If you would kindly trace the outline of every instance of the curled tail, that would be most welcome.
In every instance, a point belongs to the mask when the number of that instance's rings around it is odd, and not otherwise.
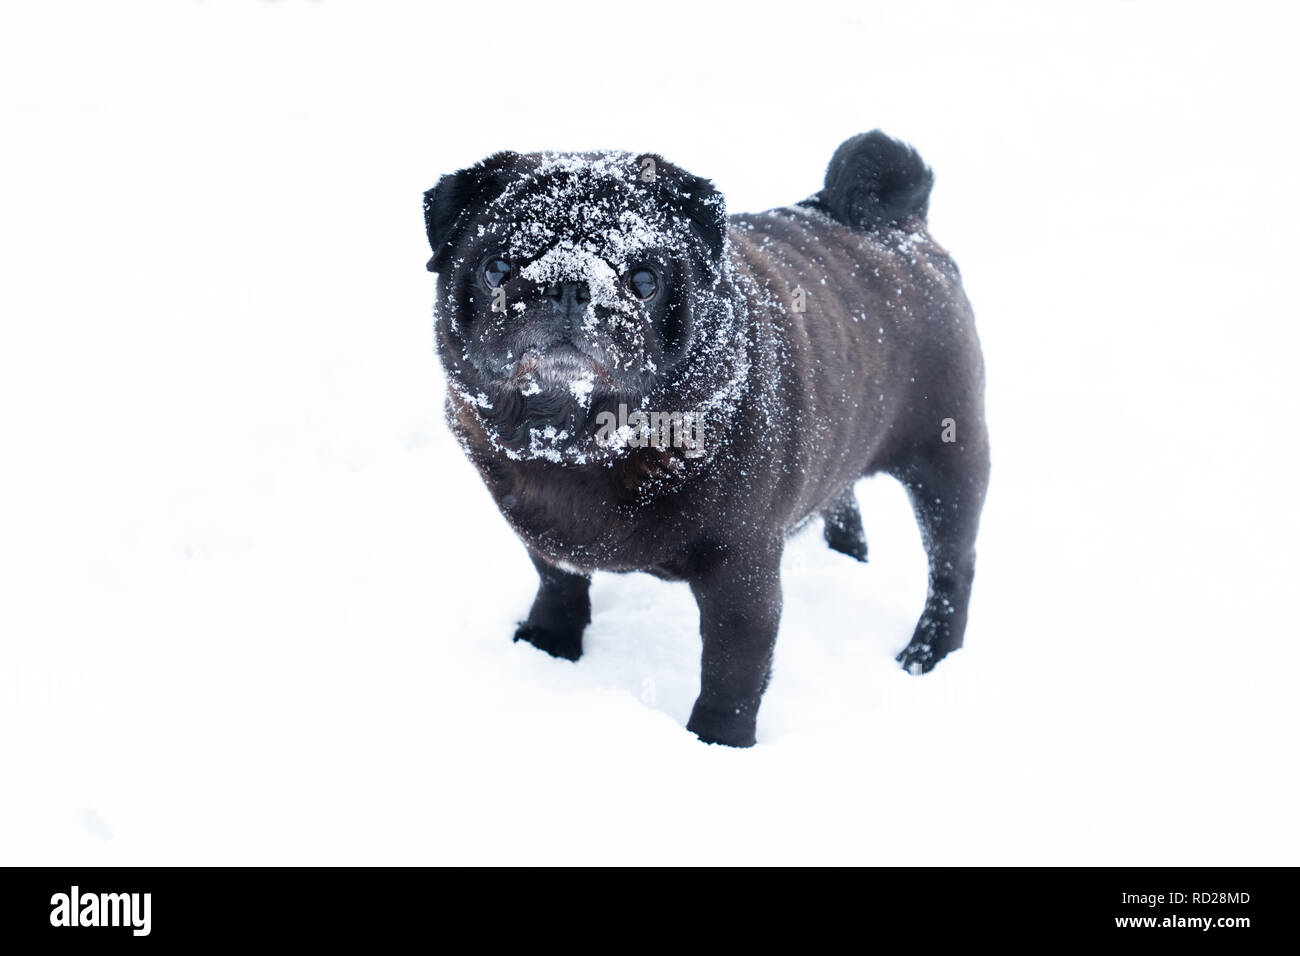
[[[925,221],[934,175],[913,147],[889,137],[878,129],[851,137],[837,148],[826,171],[824,188],[804,203],[819,209],[850,227],[865,230],[897,225],[913,219]]]

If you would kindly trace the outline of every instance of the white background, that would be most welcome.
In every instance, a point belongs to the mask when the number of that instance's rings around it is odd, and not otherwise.
[[[393,4],[390,3],[5,3],[0,26],[0,863],[714,862],[1296,864],[1296,400],[1294,27],[1277,5],[868,3]],[[754,750],[704,747],[682,728],[698,685],[697,617],[687,589],[641,576],[597,576],[587,656],[574,666],[508,640],[536,586],[531,566],[442,424],[420,196],[439,176],[499,148],[653,150],[717,182],[735,212],[786,204],[813,193],[838,142],[873,126],[914,142],[937,173],[930,223],[961,264],[986,349],[994,467],[966,648],[920,680],[896,669],[924,596],[924,557],[901,489],[884,479],[859,486],[872,555],[866,568],[827,550],[813,527],[787,549],[783,627]]]

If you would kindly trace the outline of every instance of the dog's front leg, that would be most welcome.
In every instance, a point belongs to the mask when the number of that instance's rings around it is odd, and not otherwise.
[[[703,649],[700,693],[686,727],[706,742],[747,748],[755,743],[756,719],[760,701],[767,684],[781,611],[780,569],[781,541],[743,548],[734,545],[691,578],[690,583],[699,608]]]
[[[514,635],[513,641],[524,641],[556,657],[577,661],[582,653],[582,635],[591,618],[591,607],[589,595],[590,576],[561,569],[529,551],[540,578],[539,588],[527,620],[519,625]]]

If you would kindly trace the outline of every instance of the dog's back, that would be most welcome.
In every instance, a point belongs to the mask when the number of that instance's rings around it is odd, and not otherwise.
[[[785,500],[792,526],[836,500],[858,478],[878,471],[903,472],[918,449],[942,441],[945,421],[960,440],[983,435],[983,365],[970,308],[954,261],[929,235],[926,219],[933,174],[914,149],[875,131],[850,138],[833,155],[822,190],[797,205],[730,217],[733,267],[755,307],[752,318],[759,352],[771,351],[773,372],[787,396],[779,405],[792,414],[773,453],[786,456],[802,487]]]

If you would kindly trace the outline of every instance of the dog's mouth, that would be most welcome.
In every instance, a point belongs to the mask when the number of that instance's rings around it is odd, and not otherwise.
[[[587,398],[598,384],[607,388],[613,386],[612,376],[603,363],[571,343],[564,342],[541,349],[528,349],[518,360],[508,381],[526,394],[545,388],[556,388],[570,391],[579,399]]]

